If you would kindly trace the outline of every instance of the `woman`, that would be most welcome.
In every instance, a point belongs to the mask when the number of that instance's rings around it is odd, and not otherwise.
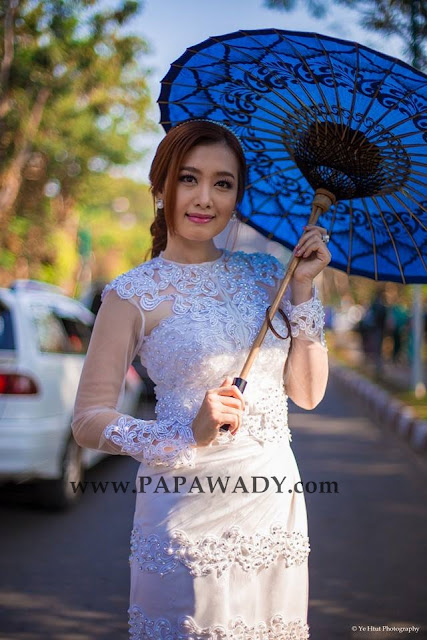
[[[151,260],[118,277],[105,287],[79,386],[72,429],[79,445],[132,456],[140,462],[131,546],[130,638],[179,640],[186,638],[259,640],[309,638],[307,621],[309,544],[304,494],[291,489],[300,479],[287,428],[287,396],[304,409],[313,409],[324,396],[328,373],[327,350],[323,335],[323,309],[312,280],[331,260],[319,226],[308,226],[299,243],[300,261],[281,306],[284,313],[273,320],[276,332],[286,336],[288,325],[293,333],[283,340],[269,331],[250,373],[244,396],[231,381],[240,371],[284,272],[279,260],[262,253],[249,254],[218,249],[213,241],[233,216],[244,189],[245,163],[240,142],[228,127],[206,120],[191,120],[173,127],[159,145],[149,176],[156,203]],[[147,421],[120,414],[116,410],[126,371],[137,353],[156,385],[156,420]]]

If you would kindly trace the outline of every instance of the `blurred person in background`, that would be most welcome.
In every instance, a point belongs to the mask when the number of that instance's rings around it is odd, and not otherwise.
[[[383,290],[377,290],[374,295],[368,308],[365,314],[359,323],[358,328],[361,335],[363,352],[374,362],[376,374],[381,375],[383,368],[382,346],[386,331],[387,309]]]
[[[404,348],[405,344],[408,340],[410,331],[410,315],[406,306],[402,302],[398,301],[389,306],[387,310],[387,320],[386,324],[387,332],[391,337],[393,341],[392,360],[394,364],[402,362],[402,357],[405,350]]]

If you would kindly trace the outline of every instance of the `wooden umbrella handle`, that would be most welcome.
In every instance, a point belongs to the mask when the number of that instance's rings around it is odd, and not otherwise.
[[[269,319],[267,315],[260,330],[253,343],[239,377],[234,379],[245,388],[248,374],[257,355],[267,332],[272,319],[277,311],[281,300],[287,288],[301,257],[293,255],[288,267],[284,278],[270,307]],[[317,189],[313,200],[311,213],[308,224],[315,225],[320,215],[329,209],[331,205],[335,203],[336,199],[334,195],[325,189]],[[222,425],[219,430],[226,431],[229,429],[230,425]]]
[[[331,193],[324,189],[317,189],[313,200],[311,213],[308,224],[315,225],[320,215],[328,209],[336,200],[335,196]],[[270,319],[274,317],[284,294],[299,262],[303,258],[293,255],[288,267],[284,278],[277,292],[270,309]],[[267,332],[268,328],[268,322],[266,317],[257,336],[256,337],[240,374],[240,378],[246,379],[249,372]]]

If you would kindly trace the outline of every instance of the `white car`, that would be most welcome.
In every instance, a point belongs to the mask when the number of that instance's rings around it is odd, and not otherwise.
[[[83,480],[84,469],[92,466],[109,453],[78,447],[71,432],[71,425],[76,392],[95,317],[81,302],[67,296],[58,288],[48,284],[29,280],[18,280],[8,289],[0,287],[0,483],[36,483],[37,501],[47,508],[65,508],[76,502],[82,491],[74,491],[72,484]],[[131,365],[127,374],[118,405],[118,411],[132,415],[136,411],[143,386],[141,379]]]

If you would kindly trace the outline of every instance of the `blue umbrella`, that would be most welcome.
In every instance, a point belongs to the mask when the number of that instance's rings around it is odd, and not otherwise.
[[[347,273],[383,280],[411,283],[427,283],[426,251],[427,199],[427,76],[407,64],[359,44],[312,33],[292,32],[275,29],[236,32],[211,38],[189,48],[172,66],[163,80],[159,99],[161,123],[166,130],[186,119],[201,118],[219,121],[230,126],[242,141],[248,165],[247,190],[238,212],[241,220],[292,250],[297,242],[311,206],[310,224],[317,224],[328,229],[332,259],[330,265]],[[288,270],[289,280],[300,258],[293,258]]]
[[[166,130],[187,119],[210,119],[228,125],[241,138],[248,166],[247,188],[238,212],[241,220],[292,250],[298,241],[310,207],[309,224],[317,224],[328,229],[332,259],[329,265],[347,273],[383,280],[411,283],[427,282],[426,254],[427,226],[427,77],[407,64],[356,43],[316,34],[268,29],[235,32],[211,38],[191,47],[173,63],[164,79],[158,101],[161,112],[161,123]],[[300,258],[293,255],[285,276],[240,374],[233,382],[243,391],[246,385],[245,380],[274,316]]]

